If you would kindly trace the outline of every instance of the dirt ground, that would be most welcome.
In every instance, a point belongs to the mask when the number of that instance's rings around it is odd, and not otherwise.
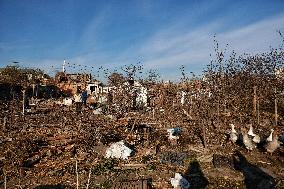
[[[229,118],[221,119],[219,125],[209,117],[205,127],[206,142],[202,137],[202,128],[198,122],[190,119],[177,107],[169,111],[156,111],[132,112],[122,115],[95,115],[91,109],[84,108],[81,112],[76,112],[73,107],[67,107],[56,105],[51,101],[43,101],[30,113],[22,116],[20,102],[13,101],[9,102],[1,102],[0,107],[1,111],[0,158],[0,188],[15,188],[42,188],[77,188],[77,175],[79,188],[86,188],[89,181],[89,188],[119,188],[124,181],[145,180],[151,188],[163,189],[172,188],[170,180],[177,172],[182,174],[189,182],[192,188],[249,188],[284,188],[284,150],[282,146],[271,155],[261,148],[249,152],[241,145],[233,144],[228,140],[229,123],[237,121]],[[110,159],[104,158],[106,150],[111,143],[124,140],[135,153],[127,160]],[[263,138],[269,136],[269,131],[273,126],[272,121],[262,118],[263,125],[255,126],[255,131]],[[175,143],[168,140],[167,129],[177,127],[182,128],[182,133],[179,140]]]

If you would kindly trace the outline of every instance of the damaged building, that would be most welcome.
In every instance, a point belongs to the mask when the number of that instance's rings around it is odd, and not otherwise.
[[[89,94],[97,94],[102,92],[103,90],[103,86],[101,82],[97,80],[92,80],[92,78],[91,74],[83,74],[77,73],[73,74],[61,72],[55,76],[55,79],[56,85],[62,93],[66,94],[67,95],[74,95],[78,91],[86,90],[88,93]]]

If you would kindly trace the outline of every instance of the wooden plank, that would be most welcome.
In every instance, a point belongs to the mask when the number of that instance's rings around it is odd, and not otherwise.
[[[114,189],[148,189],[150,188],[148,184],[148,180],[144,179],[145,180],[132,180],[120,182],[114,183],[113,187],[111,188]]]

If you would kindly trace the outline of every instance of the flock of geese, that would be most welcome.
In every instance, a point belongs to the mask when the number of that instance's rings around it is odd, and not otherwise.
[[[231,129],[230,132],[230,140],[234,143],[241,142],[246,148],[246,149],[250,151],[258,147],[264,148],[265,150],[271,154],[278,148],[279,148],[281,143],[279,140],[279,136],[277,131],[274,131],[274,129],[271,129],[270,135],[266,138],[261,139],[259,135],[258,135],[253,132],[253,128],[252,124],[246,125],[249,126],[249,130],[247,132],[247,128],[243,127],[241,127],[240,132],[237,132],[234,124],[230,124]]]

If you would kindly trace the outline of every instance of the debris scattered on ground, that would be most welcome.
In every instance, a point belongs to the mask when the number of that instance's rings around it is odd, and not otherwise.
[[[71,98],[64,98],[63,100],[63,104],[66,106],[71,106],[72,104],[73,103]]]
[[[132,151],[132,150],[125,145],[124,141],[119,141],[121,142],[118,142],[111,144],[111,146],[107,149],[105,157],[108,158],[113,158],[124,159],[126,160],[131,155]]]
[[[223,188],[235,188],[274,187],[283,188],[284,166],[284,151],[277,138],[283,143],[283,104],[283,81],[276,79],[270,71],[264,78],[253,73],[267,73],[268,69],[252,72],[249,61],[244,66],[227,69],[231,66],[218,61],[218,65],[223,65],[221,69],[214,66],[202,80],[196,78],[178,83],[137,81],[131,77],[135,75],[131,68],[125,69],[130,74],[126,77],[113,74],[122,80],[106,87],[98,81],[92,80],[88,74],[76,74],[58,73],[54,96],[50,91],[48,84],[39,86],[36,81],[23,83],[21,87],[14,83],[4,84],[0,89],[10,98],[0,101],[0,187],[14,188],[57,187],[83,188],[87,185],[94,189],[117,187],[133,188],[145,187],[144,178],[152,178],[153,188],[160,189],[176,187],[185,188]],[[276,145],[270,144],[269,155],[265,153],[265,143],[272,129],[276,131],[270,138]],[[246,134],[248,123],[253,125],[252,135],[258,135],[260,140],[254,140]],[[249,153],[246,149],[246,141],[260,141],[252,144]],[[256,61],[265,60],[265,64],[274,59],[253,59]],[[20,97],[14,93],[17,86]],[[230,124],[234,125],[229,134]],[[44,95],[35,95],[44,91]],[[31,102],[25,103],[32,96]],[[28,84],[33,84],[33,89]],[[224,74],[219,72],[225,70]]]
[[[167,130],[169,137],[170,140],[178,139],[180,134],[181,134],[182,130],[181,128],[170,128],[172,129],[167,129]]]
[[[130,180],[114,183],[113,187],[111,188],[114,189],[127,189],[125,188],[130,189],[150,189],[151,187],[150,179],[142,179],[138,180]]]
[[[170,181],[171,183],[174,188],[183,189],[189,189],[190,187],[190,183],[183,177],[182,176],[180,173],[175,173],[175,177],[170,179]]]
[[[234,168],[233,158],[232,157],[227,155],[228,156],[217,154],[213,154],[213,164],[216,168],[221,167]]]
[[[188,157],[187,153],[179,152],[165,152],[161,154],[160,162],[163,163],[169,163],[175,165],[179,165],[179,166],[184,164],[184,160]]]

